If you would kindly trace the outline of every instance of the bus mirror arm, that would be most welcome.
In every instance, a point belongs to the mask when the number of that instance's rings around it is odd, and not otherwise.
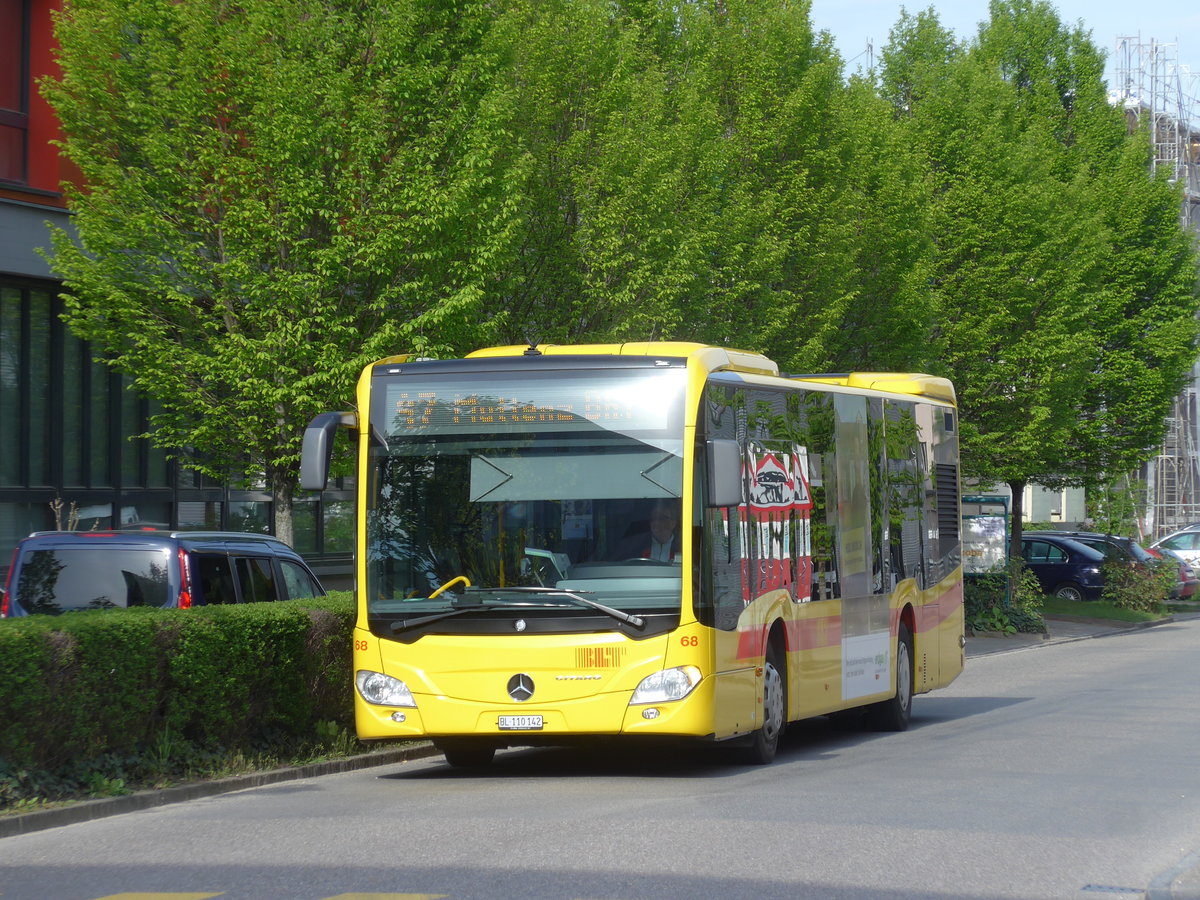
[[[332,449],[333,437],[338,427],[354,427],[355,418],[353,413],[320,413],[310,421],[303,434],[299,485],[302,490],[322,491],[326,488]]]
[[[709,439],[706,444],[707,480],[707,495],[706,505],[710,508],[720,508],[740,505],[743,501],[742,482],[742,457],[740,445],[736,440],[726,439]]]

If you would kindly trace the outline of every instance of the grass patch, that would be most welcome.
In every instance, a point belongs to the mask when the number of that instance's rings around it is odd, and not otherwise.
[[[1043,614],[1048,617],[1067,616],[1074,618],[1137,623],[1153,621],[1162,618],[1163,612],[1147,611],[1125,609],[1104,601],[1072,601],[1048,595],[1044,600]]]

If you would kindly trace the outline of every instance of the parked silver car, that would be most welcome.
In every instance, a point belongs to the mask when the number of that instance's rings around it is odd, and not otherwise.
[[[1152,543],[1150,547],[1154,549],[1165,549],[1171,551],[1194,567],[1200,564],[1200,526],[1188,526],[1188,527],[1168,535]]]

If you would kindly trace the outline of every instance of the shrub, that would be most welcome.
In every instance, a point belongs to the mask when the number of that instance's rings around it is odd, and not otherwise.
[[[353,729],[349,658],[354,602],[348,593],[325,598],[180,610],[133,608],[12,619],[0,624],[0,810],[36,798],[116,792],[145,779],[176,775],[195,765],[211,770],[233,754],[269,755],[329,743],[332,734],[343,746]]]
[[[999,569],[979,575],[966,576],[964,586],[965,622],[973,632],[1040,633],[1046,631],[1042,613],[1042,595],[1036,578],[1021,562],[1014,562],[1007,570]]]
[[[1177,568],[1173,563],[1148,567],[1117,560],[1110,560],[1104,564],[1104,587],[1100,599],[1122,609],[1145,612],[1158,612],[1162,610],[1176,582]]]

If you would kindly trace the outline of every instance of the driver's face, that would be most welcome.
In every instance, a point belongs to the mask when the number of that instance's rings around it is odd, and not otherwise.
[[[676,525],[676,517],[669,510],[657,508],[652,511],[650,518],[650,530],[655,539],[660,543],[667,543],[675,533]]]

